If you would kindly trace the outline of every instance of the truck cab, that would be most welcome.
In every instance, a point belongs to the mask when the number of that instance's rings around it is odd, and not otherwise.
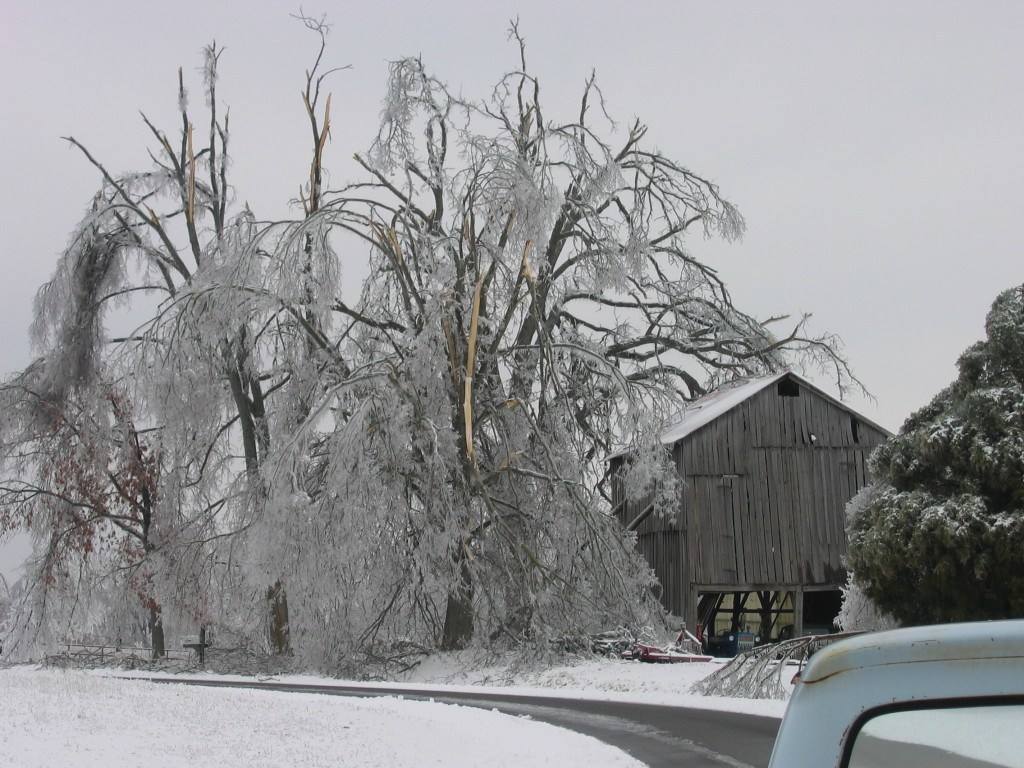
[[[859,635],[842,640],[815,652],[798,677],[771,756],[770,768],[836,767],[841,768],[877,768],[881,766],[969,766],[973,768],[1024,767],[1024,619],[917,627]]]

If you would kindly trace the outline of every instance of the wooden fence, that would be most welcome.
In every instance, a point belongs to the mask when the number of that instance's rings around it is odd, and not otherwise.
[[[134,646],[130,647],[106,644],[89,644],[67,643],[61,646],[58,654],[48,657],[48,662],[56,664],[65,664],[77,667],[95,667],[119,664],[130,666],[148,664],[154,660],[152,648]],[[166,648],[163,659],[175,661],[187,660],[194,655],[193,651],[183,648]]]

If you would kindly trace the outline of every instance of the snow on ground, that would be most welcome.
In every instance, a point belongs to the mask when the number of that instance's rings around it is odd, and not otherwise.
[[[386,697],[359,699],[279,692],[162,685],[136,679],[113,679],[111,670],[89,672],[17,667],[0,671],[0,765],[30,768],[71,764],[85,768],[115,768],[144,765],[148,768],[182,768],[198,764],[254,768],[286,765],[325,766],[345,765],[372,768],[551,765],[563,768],[600,765],[638,768],[641,764],[616,749],[591,738],[539,722],[475,708]],[[407,688],[437,688],[632,701],[745,712],[781,717],[786,703],[713,698],[687,693],[691,684],[717,668],[712,663],[660,665],[612,660],[583,661],[538,671],[511,672],[507,667],[471,665],[456,657],[431,657],[393,683],[363,683],[369,688],[395,684]],[[273,679],[331,684],[343,681],[290,676]],[[197,675],[228,680],[231,676]]]
[[[718,669],[725,660],[703,663],[656,664],[614,659],[587,659],[539,670],[514,672],[503,666],[479,666],[464,663],[456,657],[437,655],[427,658],[400,681],[433,686],[442,685],[479,690],[493,687],[506,694],[511,693],[622,701],[738,712],[782,718],[787,701],[757,700],[703,696],[689,692],[692,685]],[[790,680],[796,671],[783,671],[784,686],[789,694],[792,690]]]
[[[387,698],[356,699],[292,693],[160,685],[142,680],[112,679],[82,672],[22,668],[0,671],[0,765],[27,768],[73,765],[83,768],[184,768],[199,765],[256,768],[297,765],[390,768],[536,765],[637,768],[641,764],[601,741],[542,723],[475,708]]]

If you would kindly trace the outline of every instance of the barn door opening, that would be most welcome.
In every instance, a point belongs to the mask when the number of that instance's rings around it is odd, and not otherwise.
[[[780,627],[792,623],[792,599],[789,592],[776,590],[759,590],[755,591],[701,592],[698,609],[699,626],[706,651],[718,656],[731,656],[753,645],[777,641]]]
[[[804,588],[799,587],[738,591],[699,591],[698,614],[699,635],[707,652],[723,656],[734,655],[738,644],[749,643],[751,636],[757,644],[781,641],[801,636],[828,634],[836,631],[835,620],[841,607],[842,591],[832,588]]]
[[[715,655],[730,656],[750,645],[775,642],[806,634],[821,634],[829,632],[839,608],[838,591],[805,591],[801,589],[770,589],[735,591],[699,591],[698,628],[706,651]]]
[[[837,631],[835,623],[842,605],[842,591],[828,587],[827,589],[801,589],[790,593],[791,599],[795,599],[800,609],[794,616],[794,620],[781,628],[778,638],[783,640],[801,636],[829,634]]]

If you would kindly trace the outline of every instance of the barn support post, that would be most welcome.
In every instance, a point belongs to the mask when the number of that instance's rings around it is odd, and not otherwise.
[[[759,591],[759,599],[761,607],[758,635],[767,643],[772,635],[772,630],[774,623],[774,610],[776,601],[777,593],[770,591]]]
[[[699,612],[698,610],[699,598],[698,587],[691,582],[683,593],[685,602],[682,617],[688,627],[693,627],[699,634],[700,630]]]
[[[794,627],[793,637],[799,637],[803,636],[804,632],[803,628],[804,624],[804,591],[803,587],[798,585],[795,589],[793,593]]]

